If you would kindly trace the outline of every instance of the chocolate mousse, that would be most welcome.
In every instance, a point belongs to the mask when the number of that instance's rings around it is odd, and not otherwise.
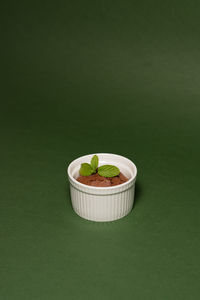
[[[77,179],[80,183],[92,186],[101,187],[106,187],[118,185],[128,181],[128,178],[123,175],[124,174],[120,172],[118,176],[110,177],[108,177],[100,176],[98,173],[87,176],[84,176],[80,175]]]

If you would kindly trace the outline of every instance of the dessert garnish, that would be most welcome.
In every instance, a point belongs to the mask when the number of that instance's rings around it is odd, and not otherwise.
[[[88,163],[82,163],[79,171],[80,175],[85,176],[90,176],[90,175],[98,173],[100,176],[107,177],[114,177],[119,175],[120,173],[120,172],[119,168],[113,165],[103,165],[99,167],[98,168],[99,160],[99,159],[97,155],[94,155],[91,160],[90,164]]]

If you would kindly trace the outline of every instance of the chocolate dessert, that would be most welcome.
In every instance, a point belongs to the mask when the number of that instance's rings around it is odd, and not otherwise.
[[[79,172],[80,176],[77,179],[80,183],[92,186],[101,187],[108,187],[118,185],[128,181],[128,177],[127,179],[120,171],[118,167],[111,165],[103,165],[98,167],[99,161],[98,155],[94,155],[91,159],[90,164],[88,163],[82,163]]]
[[[120,172],[119,175],[112,177],[108,177],[100,176],[98,173],[87,176],[84,176],[80,175],[77,179],[80,183],[92,186],[101,187],[106,187],[118,185],[128,181],[128,178],[126,177]]]

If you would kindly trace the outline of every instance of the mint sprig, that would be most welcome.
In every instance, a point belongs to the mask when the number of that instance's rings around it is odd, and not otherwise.
[[[90,164],[88,163],[82,163],[79,171],[80,175],[85,176],[89,176],[93,174],[98,172],[99,175],[105,177],[114,177],[118,175],[119,175],[120,171],[116,166],[110,165],[105,165],[98,167],[99,160],[97,155],[94,155],[91,160]]]
[[[92,169],[94,172],[95,174],[96,172],[96,170],[98,167],[99,160],[97,155],[94,155],[91,160],[91,165]]]
[[[98,173],[100,176],[109,177],[114,177],[118,175],[119,175],[120,171],[116,166],[110,165],[104,165],[98,168]]]
[[[86,163],[82,163],[81,166],[80,170],[79,171],[80,175],[84,176],[88,176],[92,174],[93,172],[93,170],[90,164]]]

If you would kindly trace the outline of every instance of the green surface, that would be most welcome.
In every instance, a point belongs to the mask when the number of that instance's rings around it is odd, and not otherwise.
[[[1,6],[1,39],[0,142],[0,232],[1,236],[0,249],[0,300],[45,300],[120,299],[153,300],[200,299],[199,249],[200,245],[200,191],[199,187],[200,143],[199,135],[200,129],[200,5],[199,1],[80,1],[5,1]],[[108,152],[120,154],[132,159],[138,168],[135,205],[133,210],[126,218],[110,223],[94,223],[80,218],[72,210],[66,173],[67,164],[82,154]]]

